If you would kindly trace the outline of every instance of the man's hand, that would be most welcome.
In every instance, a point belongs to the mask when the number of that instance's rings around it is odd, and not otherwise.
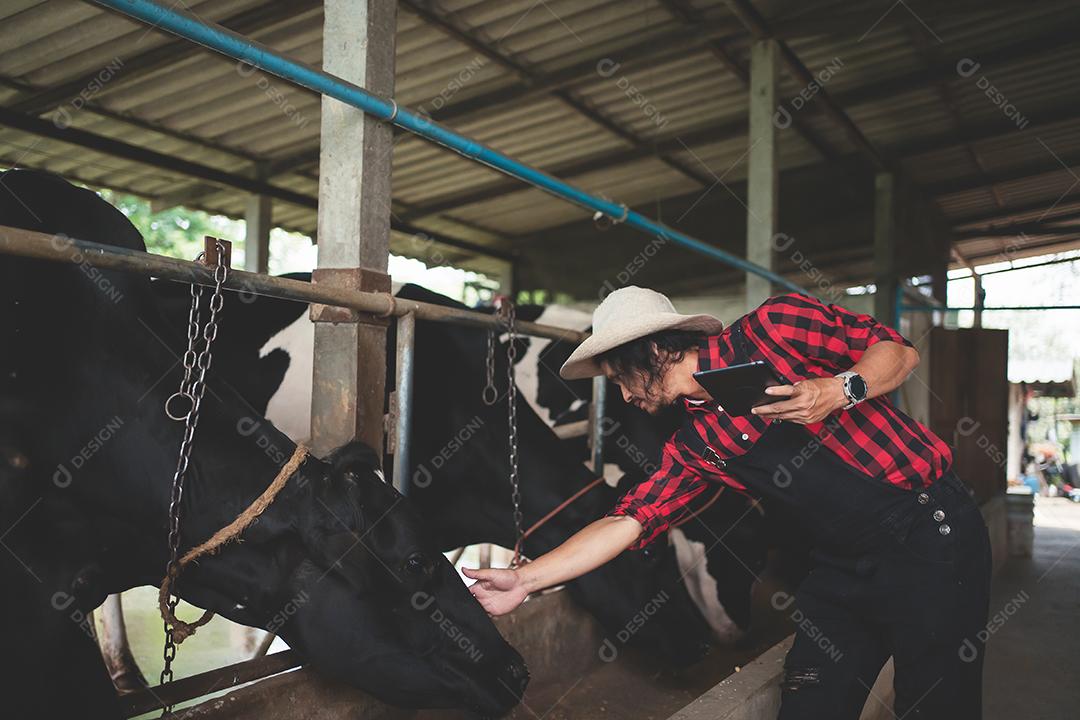
[[[782,396],[787,399],[753,408],[752,413],[768,419],[776,419],[789,421],[804,425],[820,422],[832,413],[848,405],[848,400],[843,391],[843,379],[833,378],[815,378],[798,382],[793,385],[785,385],[766,388],[765,392],[770,395]]]
[[[508,613],[520,605],[529,593],[517,571],[509,569],[477,569],[463,568],[463,572],[467,577],[478,580],[468,589],[490,615],[497,616]]]

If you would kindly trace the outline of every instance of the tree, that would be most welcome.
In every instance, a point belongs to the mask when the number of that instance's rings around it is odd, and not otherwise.
[[[203,236],[210,235],[233,241],[243,240],[242,223],[218,216],[210,216],[206,212],[179,207],[172,208],[153,214],[149,201],[102,188],[100,195],[120,210],[132,223],[144,238],[148,251],[177,258],[193,260],[203,248]]]

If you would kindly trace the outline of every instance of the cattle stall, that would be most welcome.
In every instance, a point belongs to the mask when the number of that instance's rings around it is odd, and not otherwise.
[[[312,328],[309,438],[315,459],[358,439],[392,463],[391,485],[403,496],[416,495],[417,323],[473,328],[487,334],[489,407],[506,405],[517,544],[563,506],[525,529],[519,510],[514,340],[521,336],[575,347],[590,332],[515,311],[551,303],[588,314],[612,289],[638,284],[663,288],[680,310],[736,317],[777,292],[802,293],[879,318],[913,340],[924,362],[892,398],[906,413],[948,440],[989,531],[994,573],[1005,567],[1013,519],[1006,516],[1006,465],[1009,332],[981,327],[984,313],[1070,309],[1077,305],[986,305],[982,277],[1021,268],[1023,258],[1077,247],[1075,102],[1069,97],[1043,102],[1037,87],[1068,84],[1080,12],[1059,0],[1039,0],[1029,10],[965,1],[947,9],[926,1],[795,4],[757,0],[544,1],[426,0],[237,0],[173,4],[159,0],[54,0],[55,18],[39,0],[9,0],[7,37],[25,35],[26,51],[0,53],[0,140],[35,139],[0,150],[10,167],[44,167],[92,187],[150,191],[155,208],[190,207],[245,219],[244,269],[230,268],[224,283],[217,272],[229,244],[207,236],[204,260],[194,262],[0,224],[0,258],[21,257],[88,268],[305,305]],[[533,684],[510,718],[746,719],[776,716],[796,619],[781,602],[787,583],[753,565],[755,627],[691,667],[670,670],[627,643],[652,617],[648,605],[616,634],[562,588],[540,594],[494,625],[529,660]],[[182,702],[189,718],[372,718],[427,720],[474,717],[455,710],[402,710],[306,666],[301,650],[288,649],[122,694],[124,717],[150,716]],[[502,295],[491,313],[397,296],[387,262],[391,252],[497,276]],[[612,406],[622,405],[601,376],[576,389],[575,420],[550,428],[560,440],[578,441],[601,488],[610,450],[641,454],[630,434],[612,432]],[[270,275],[270,228],[302,232],[317,240],[318,257],[310,282]],[[893,718],[891,660],[873,686],[861,720]],[[682,535],[669,548],[682,566],[708,563],[704,544]],[[966,270],[975,285],[973,305],[949,303],[949,280]],[[492,353],[506,340],[508,398],[494,392]],[[440,66],[445,51],[463,71],[410,78],[425,60]],[[126,38],[116,51],[87,45],[94,36]],[[957,315],[974,312],[974,327],[958,329]],[[714,601],[686,583],[696,604]]]

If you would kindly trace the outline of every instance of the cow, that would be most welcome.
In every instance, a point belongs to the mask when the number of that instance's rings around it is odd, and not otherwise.
[[[3,348],[0,360],[0,568],[3,579],[0,625],[9,659],[2,677],[5,714],[15,717],[119,717],[117,699],[87,618],[109,593],[160,582],[168,555],[169,497],[183,427],[164,416],[163,403],[180,384],[184,338],[165,318],[147,277],[93,268],[76,250],[67,264],[5,256],[0,266]],[[444,557],[415,507],[380,477],[380,457],[369,447],[353,441],[321,459],[306,454],[277,497],[236,541],[186,567],[174,588],[185,600],[243,624],[278,631],[315,670],[401,706],[470,708],[486,715],[504,714],[519,701],[529,677],[520,655],[506,643]],[[261,494],[297,447],[211,367],[180,508],[182,549],[197,544],[228,524]],[[51,234],[56,247],[65,247],[63,235],[109,244],[121,251],[144,251],[143,239],[125,217],[95,194],[47,173],[13,169],[0,175],[0,224]]]
[[[509,477],[505,347],[494,354],[501,401],[490,407],[481,398],[485,372],[486,330],[419,320],[416,329],[412,447],[414,466],[406,492],[445,551],[485,541],[511,548],[515,542]],[[692,665],[708,651],[708,628],[681,579],[674,550],[659,544],[645,553],[628,553],[567,586],[574,598],[601,622],[610,635],[660,656],[665,666]],[[298,440],[309,433],[314,329],[304,304],[253,296],[236,296],[224,317],[247,329],[242,333],[229,333],[224,325],[220,336],[232,339],[220,355],[226,374],[235,374],[254,408],[264,408],[274,424]],[[520,394],[517,407],[521,470],[522,507],[525,528],[594,479],[594,475],[569,454]],[[602,484],[563,510],[528,539],[523,549],[532,558],[557,545],[613,505],[621,490]],[[397,286],[396,297],[461,309],[466,306],[414,284]],[[158,291],[175,302],[178,321],[183,318],[182,294],[164,284]],[[388,377],[394,377],[394,327],[388,341]],[[308,281],[311,275],[297,272],[284,277]],[[648,622],[640,622],[643,607],[648,609]]]

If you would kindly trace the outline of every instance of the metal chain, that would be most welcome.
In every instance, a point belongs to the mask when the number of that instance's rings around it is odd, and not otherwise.
[[[217,335],[217,317],[223,306],[222,288],[228,276],[228,267],[219,263],[214,269],[214,288],[209,305],[209,316],[205,325],[200,329],[200,303],[203,293],[202,287],[192,282],[191,289],[192,305],[189,313],[188,346],[183,358],[184,374],[178,391],[165,402],[166,413],[173,419],[183,420],[185,424],[172,484],[169,509],[169,560],[166,566],[166,577],[175,580],[179,572],[180,513],[185,479],[202,400],[206,389],[205,380],[212,361],[211,346]],[[166,622],[163,654],[164,664],[159,680],[162,685],[173,681],[172,663],[176,656],[177,645],[174,641],[173,628]],[[175,398],[186,399],[189,403],[186,414],[176,414],[170,407]],[[175,592],[169,592],[168,607],[174,614],[180,599]],[[217,242],[217,258],[225,257],[223,243]],[[172,704],[165,704],[161,717],[171,714]],[[196,349],[201,340],[202,348]],[[201,252],[197,260],[204,257]]]
[[[487,334],[486,365],[486,382],[482,394],[482,398],[484,403],[489,406],[494,405],[498,398],[498,394],[495,384],[495,355],[494,351],[495,339],[495,328],[490,328]]]
[[[517,398],[516,375],[516,359],[517,355],[515,322],[516,318],[515,306],[511,300],[506,299],[504,305],[505,309],[505,318],[509,335],[507,347],[508,413],[510,478],[515,532],[515,547],[520,551],[523,541],[523,515],[521,507],[518,448],[518,428],[516,412]],[[512,565],[518,565],[519,557],[516,553]]]
[[[516,310],[512,301],[505,297],[498,297],[496,301],[496,313],[508,331],[507,354],[507,373],[508,433],[511,495],[515,533],[515,548],[519,549],[523,540],[523,514],[521,508],[521,498],[519,472],[518,447],[516,367],[517,350],[516,345]],[[492,328],[488,331],[486,361],[486,382],[482,396],[486,405],[494,405],[498,398],[495,382],[495,344],[496,328]],[[516,566],[518,558],[516,553],[512,566]]]

